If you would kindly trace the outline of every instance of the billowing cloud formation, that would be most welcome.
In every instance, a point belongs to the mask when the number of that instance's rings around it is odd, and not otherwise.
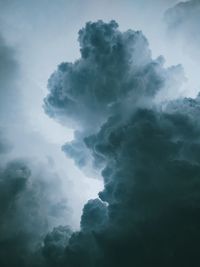
[[[52,232],[47,235],[44,240],[44,247],[42,251],[43,255],[46,257],[47,261],[47,265],[53,266],[57,266],[62,259],[64,254],[65,249],[68,244],[69,238],[71,237],[72,233],[71,229],[67,226],[59,226],[55,228],[54,228]]]
[[[148,42],[141,32],[130,30],[122,33],[118,29],[118,25],[114,20],[107,24],[100,21],[96,23],[87,23],[85,28],[79,31],[79,38],[81,58],[74,63],[63,63],[59,66],[57,71],[50,77],[48,87],[50,92],[45,101],[45,110],[51,116],[62,120],[63,124],[72,119],[77,124],[79,129],[86,126],[89,130],[97,128],[106,120],[108,116],[120,108],[122,104],[127,101],[131,101],[133,106],[144,98],[152,97],[162,88],[173,73],[168,69],[163,69],[163,58],[161,57],[155,60],[151,60],[151,53],[148,46]]]
[[[4,267],[26,266],[43,267],[67,266],[71,267],[130,266],[199,266],[198,246],[200,239],[199,225],[200,191],[200,139],[199,114],[200,100],[198,95],[195,99],[186,98],[165,102],[163,106],[156,97],[171,86],[179,88],[175,76],[181,72],[180,66],[164,69],[162,57],[152,60],[147,40],[141,32],[128,31],[123,33],[119,31],[116,22],[105,23],[99,21],[95,23],[89,23],[78,33],[81,50],[81,58],[74,63],[62,63],[49,80],[49,94],[45,100],[45,110],[52,117],[64,124],[72,124],[76,131],[75,140],[63,146],[63,150],[83,169],[89,167],[97,172],[101,170],[104,181],[104,187],[98,198],[88,201],[83,208],[79,232],[72,232],[68,226],[58,226],[48,233],[49,229],[55,225],[53,221],[63,217],[68,210],[65,199],[61,200],[57,195],[59,178],[49,164],[39,167],[26,160],[12,160],[0,165],[0,265]],[[0,144],[1,156],[9,150],[1,137]],[[7,62],[13,62],[8,57],[13,53],[8,53]]]
[[[200,130],[196,123],[197,117],[193,111],[198,112],[198,100],[185,99],[183,107],[190,111],[188,116],[180,104],[173,103],[177,108],[173,110],[170,106],[165,112],[160,112],[150,109],[139,109],[133,113],[127,121],[119,123],[120,118],[117,116],[109,119],[98,134],[87,138],[86,142],[97,157],[102,156],[107,164],[102,173],[104,178],[105,188],[99,195],[102,200],[108,203],[107,212],[99,200],[91,201],[83,209],[82,224],[82,229],[80,233],[72,235],[64,255],[63,266],[122,266],[145,266],[149,265],[170,266],[195,266],[199,258],[198,244],[200,236],[199,229],[200,218],[199,216],[200,200],[199,196],[200,184],[199,176],[200,170],[199,162],[200,156],[199,136]],[[98,225],[95,218],[98,218]]]
[[[44,237],[56,222],[60,220],[59,218],[65,217],[69,212],[66,200],[65,198],[61,203],[57,194],[60,184],[58,179],[49,166],[49,172],[47,166],[42,165],[43,170],[39,171],[40,167],[33,166],[23,160],[15,160],[7,163],[6,166],[2,166],[0,172],[0,215],[1,219],[0,226],[0,266],[31,266],[29,261],[32,261],[32,253],[34,253],[42,243]]]
[[[153,61],[147,40],[141,32],[129,30],[125,32],[120,32],[115,21],[106,24],[101,21],[95,23],[87,22],[86,27],[79,31],[79,38],[81,58],[74,63],[64,63],[60,64],[57,71],[53,73],[48,82],[49,94],[46,98],[44,107],[48,115],[55,118],[65,124],[70,123],[81,132],[77,133],[75,140],[71,143],[63,146],[63,150],[69,155],[73,157],[79,166],[91,165],[89,153],[82,140],[87,135],[98,130],[102,123],[106,121],[108,117],[117,112],[122,113],[125,115],[129,113],[140,103],[147,103],[151,102],[153,97],[163,88],[167,88],[173,84],[175,74],[182,72],[181,66],[176,66],[166,69],[163,67],[164,59],[160,57]]]
[[[134,266],[197,266],[199,262],[199,251],[198,246],[200,239],[199,225],[200,221],[199,211],[200,205],[200,157],[199,96],[195,99],[186,98],[165,102],[164,105],[155,101],[156,97],[171,81],[177,66],[166,70],[163,66],[163,59],[152,60],[146,39],[141,32],[128,31],[122,34],[117,28],[117,24],[113,21],[107,24],[100,21],[96,23],[87,23],[85,28],[79,32],[79,39],[81,47],[81,59],[72,64],[68,63],[61,64],[49,80],[49,88],[50,92],[45,101],[46,112],[63,123],[72,120],[81,132],[78,139],[67,145],[68,155],[72,155],[77,161],[82,163],[81,152],[92,155],[93,166],[101,165],[104,182],[104,189],[99,194],[99,199],[91,200],[84,207],[81,222],[81,231],[72,234],[67,240],[65,249],[57,243],[58,258],[52,250],[45,254],[47,261],[53,257],[50,266],[67,266],[72,267],[85,266],[89,267]]]
[[[150,52],[147,48],[147,41],[140,32],[127,32],[123,34],[117,30],[117,24],[113,21],[106,25],[100,21],[97,23],[88,23],[84,29],[80,30],[79,37],[82,58],[73,64],[67,63],[62,63],[51,77],[48,85],[50,92],[45,101],[45,108],[48,114],[55,117],[64,116],[64,119],[71,118],[80,124],[86,124],[92,128],[98,126],[111,111],[118,101],[130,91],[133,84],[140,81],[134,80],[132,75],[130,76],[131,67],[133,67],[132,63],[134,54],[135,64],[150,63]],[[119,76],[119,81],[116,81],[116,76]],[[146,92],[141,92],[141,95],[148,93]],[[138,90],[143,90],[138,85]],[[140,56],[138,55],[140,51],[142,52]],[[152,94],[155,92],[148,92]],[[126,89],[125,92],[122,88]]]

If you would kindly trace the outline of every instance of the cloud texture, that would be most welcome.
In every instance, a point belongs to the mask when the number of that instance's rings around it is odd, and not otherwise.
[[[39,166],[30,163],[24,160],[14,160],[8,162],[5,166],[1,166],[0,173],[0,215],[1,219],[0,224],[0,266],[31,266],[33,260],[32,255],[42,245],[45,235],[51,230],[54,225],[58,225],[58,222],[64,218],[71,213],[68,207],[66,198],[61,201],[57,194],[60,189],[60,183],[59,178],[50,167],[43,164]]]
[[[166,11],[165,16],[165,20],[167,24],[168,29],[168,33],[172,36],[171,37],[177,41],[180,41],[180,44],[184,47],[182,48],[186,48],[186,52],[193,57],[194,60],[198,55],[198,59],[200,56],[199,49],[198,49],[200,41],[200,28],[199,30],[200,19],[199,15],[200,9],[200,4],[199,0],[190,0],[192,1],[181,2]],[[188,40],[192,40],[192,42],[190,41]]]
[[[133,111],[138,105],[147,104],[151,105],[153,97],[163,88],[167,89],[175,83],[177,87],[175,76],[182,72],[181,66],[175,66],[167,69],[163,68],[164,60],[162,57],[152,60],[150,51],[147,40],[141,32],[129,30],[125,32],[119,32],[117,22],[113,21],[107,24],[99,21],[96,23],[87,23],[85,28],[79,31],[79,38],[81,58],[74,63],[63,63],[58,66],[58,70],[50,77],[48,84],[49,94],[45,99],[45,110],[47,114],[64,124],[73,125],[77,131],[75,140],[63,146],[63,150],[69,155],[73,157],[78,166],[83,168],[86,165],[91,166],[90,154],[85,146],[83,141],[84,137],[93,132],[96,132],[109,116],[116,113],[121,113],[124,117]]]
[[[61,179],[56,172],[52,163],[47,160],[41,163],[36,159],[31,157],[32,151],[28,151],[25,158],[17,158],[11,154],[15,144],[10,138],[9,133],[14,132],[16,139],[19,138],[19,133],[15,131],[16,124],[20,130],[22,135],[24,129],[21,129],[22,121],[25,129],[25,124],[24,117],[21,112],[22,105],[20,97],[21,96],[17,80],[20,78],[20,68],[18,63],[15,49],[9,46],[1,36],[0,41],[0,266],[4,267],[27,266],[31,266],[38,264],[42,261],[40,250],[45,236],[55,225],[59,225],[60,222],[65,223],[65,217],[72,213],[69,209],[66,194],[63,198],[61,187],[62,187]]]
[[[81,230],[75,233],[67,240],[65,250],[58,244],[56,251],[60,246],[62,252],[54,262],[51,266],[87,267],[116,266],[197,266],[199,262],[198,244],[200,239],[199,225],[200,221],[199,213],[200,203],[199,195],[200,191],[200,158],[199,95],[194,99],[187,98],[161,102],[157,100],[157,96],[173,84],[174,88],[178,89],[180,85],[175,79],[177,72],[181,72],[180,65],[165,69],[163,57],[153,60],[146,39],[141,32],[130,31],[120,32],[115,21],[106,23],[99,21],[95,23],[89,22],[79,33],[81,58],[74,63],[62,63],[50,78],[49,83],[49,94],[45,100],[45,109],[48,114],[64,124],[73,123],[79,132],[74,141],[63,148],[81,166],[87,164],[89,156],[93,167],[100,170],[104,181],[104,189],[99,194],[99,199],[90,200],[84,207],[81,222]],[[53,252],[49,251],[45,255],[47,260],[52,257]]]

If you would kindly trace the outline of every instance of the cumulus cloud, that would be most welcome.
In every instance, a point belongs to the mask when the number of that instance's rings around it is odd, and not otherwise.
[[[47,260],[47,264],[50,266],[56,266],[62,261],[65,249],[68,244],[70,238],[72,234],[72,230],[67,226],[58,226],[53,229],[53,231],[47,234],[44,240],[44,246],[42,252],[44,256]]]
[[[140,32],[127,32],[123,34],[117,30],[118,25],[113,21],[107,24],[100,21],[97,23],[88,23],[85,28],[79,31],[79,40],[81,54],[82,58],[74,63],[63,63],[59,66],[57,71],[53,74],[49,80],[48,86],[50,93],[45,100],[45,110],[51,116],[58,118],[64,116],[62,122],[70,118],[77,123],[79,127],[86,124],[92,128],[98,127],[101,122],[105,120],[105,116],[111,112],[112,108],[118,101],[120,97],[124,97],[124,95],[130,91],[133,82],[129,75],[132,65],[132,52],[136,53],[135,60],[135,64],[145,63],[150,61],[150,52],[147,48],[147,41]],[[119,84],[114,78],[119,75]],[[138,56],[140,49],[142,53]],[[122,90],[122,86],[126,91]],[[92,112],[94,108],[96,112]]]
[[[100,199],[108,204],[104,205],[100,200],[89,201],[83,210],[81,232],[72,235],[66,248],[63,261],[66,266],[118,266],[124,265],[129,266],[137,265],[142,266],[158,264],[164,266],[194,266],[198,262],[199,222],[199,194],[200,184],[199,175],[200,171],[199,160],[200,155],[199,138],[200,130],[196,122],[199,115],[199,99],[183,99],[181,106],[181,101],[172,103],[162,112],[155,109],[140,108],[131,114],[128,120],[119,122],[122,119],[118,116],[110,118],[107,123],[103,125],[99,133],[86,139],[86,143],[98,159],[101,154],[107,164],[102,173],[104,180],[104,190],[98,194]],[[185,112],[187,107],[189,113]]]
[[[98,229],[103,227],[107,220],[107,208],[106,204],[98,199],[93,199],[95,200],[89,200],[87,204],[85,204],[81,220],[81,227],[83,231],[93,231],[98,230]]]
[[[58,70],[50,77],[48,84],[49,94],[45,99],[45,110],[47,114],[59,120],[63,123],[67,123],[68,119],[74,121],[78,129],[87,126],[88,130],[98,128],[118,107],[127,98],[132,101],[132,106],[142,99],[154,96],[164,85],[166,81],[172,76],[173,72],[168,69],[163,68],[164,61],[162,57],[152,60],[150,51],[147,40],[141,32],[129,30],[125,32],[120,32],[115,21],[106,24],[101,21],[95,23],[88,22],[85,27],[79,31],[79,38],[81,58],[73,63],[63,63],[58,66]]]
[[[79,33],[81,58],[73,63],[62,63],[48,81],[49,93],[45,99],[44,106],[46,113],[63,124],[72,126],[76,131],[73,142],[63,145],[63,151],[75,160],[76,164],[86,172],[99,173],[104,180],[104,188],[99,194],[98,198],[89,200],[84,206],[80,224],[80,231],[74,232],[62,220],[69,211],[66,199],[59,196],[60,188],[59,177],[55,172],[51,161],[45,165],[39,165],[28,160],[8,160],[0,165],[0,265],[4,267],[27,266],[41,267],[62,266],[76,267],[147,266],[197,266],[199,262],[198,246],[200,238],[199,228],[200,158],[200,126],[198,121],[200,102],[199,94],[195,99],[185,98],[162,102],[164,98],[164,92],[173,87],[178,89],[180,85],[178,76],[183,77],[181,65],[165,68],[163,57],[152,59],[147,39],[141,32],[129,30],[125,32],[119,31],[117,23],[112,20],[109,24],[99,21],[95,23],[89,22]],[[8,88],[13,88],[9,82],[14,80],[17,64],[10,49],[2,42],[3,67],[0,76]],[[1,158],[10,150],[1,135],[0,148]],[[4,73],[6,65],[8,72]]]
[[[47,114],[64,124],[71,125],[80,132],[75,135],[75,140],[70,143],[66,144],[63,148],[67,155],[72,156],[79,167],[92,166],[90,159],[90,155],[83,141],[84,137],[99,130],[100,126],[106,121],[109,116],[118,112],[125,116],[135,108],[139,104],[144,104],[151,103],[154,96],[163,88],[169,88],[174,83],[178,86],[174,77],[178,72],[183,74],[181,66],[175,66],[167,69],[163,67],[164,61],[163,56],[153,60],[151,57],[151,52],[149,48],[147,38],[139,31],[129,30],[125,32],[119,32],[118,25],[114,20],[107,24],[100,21],[94,23],[88,22],[85,27],[79,31],[79,38],[81,58],[73,63],[63,63],[59,65],[57,71],[53,73],[49,80],[48,85],[49,93],[45,100],[44,108]]]
[[[64,124],[71,123],[82,133],[72,143],[64,146],[68,155],[73,156],[81,168],[87,159],[89,151],[93,166],[101,166],[104,183],[104,188],[99,194],[99,199],[89,200],[83,210],[81,221],[81,231],[73,233],[66,243],[65,251],[61,245],[62,256],[54,257],[55,265],[75,267],[82,266],[92,267],[109,266],[196,266],[199,262],[198,244],[200,239],[199,227],[200,219],[199,215],[200,201],[199,197],[200,183],[199,177],[200,171],[199,159],[200,155],[199,100],[199,95],[194,99],[188,98],[178,99],[162,102],[157,102],[157,96],[173,84],[175,88],[180,86],[176,79],[180,66],[165,69],[163,65],[163,58],[152,59],[147,40],[141,32],[129,31],[122,33],[118,30],[116,22],[105,23],[99,21],[95,23],[88,23],[79,33],[79,39],[81,50],[81,58],[74,63],[62,63],[51,77],[49,81],[49,94],[45,100],[45,109],[48,114]],[[55,254],[51,253],[45,255],[47,260]]]
[[[107,211],[100,212],[96,201],[92,201],[84,207],[82,218],[87,218],[82,225],[81,232],[73,234],[65,251],[62,261],[64,266],[122,266],[130,266],[137,265],[142,266],[158,264],[164,266],[186,266],[190,263],[193,267],[198,262],[199,222],[199,173],[200,169],[199,162],[199,131],[187,115],[183,115],[181,109],[177,112],[169,113],[165,112],[161,113],[153,110],[139,109],[125,124],[116,125],[117,120],[110,120],[102,129],[93,142],[93,146],[96,146],[96,150],[106,158],[107,165],[103,172],[105,187],[99,198],[108,203]],[[101,225],[102,215],[106,223]],[[99,224],[95,224],[97,217]]]
[[[40,166],[30,166],[33,164],[23,160],[14,160],[8,162],[5,166],[1,166],[0,177],[0,214],[1,218],[0,229],[0,266],[16,266],[16,264],[20,264],[22,266],[30,266],[27,261],[31,260],[31,253],[34,253],[42,245],[44,236],[53,228],[51,227],[61,221],[65,223],[63,219],[71,212],[68,207],[66,199],[61,200],[57,195],[60,186],[59,177],[52,171],[50,166],[41,165],[42,169],[39,172]]]

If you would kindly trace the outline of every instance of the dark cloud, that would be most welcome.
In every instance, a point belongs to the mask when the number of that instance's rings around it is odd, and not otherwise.
[[[147,41],[141,32],[129,31],[123,34],[117,30],[118,25],[113,21],[107,24],[100,21],[97,23],[87,23],[85,28],[79,31],[79,39],[81,55],[82,57],[74,63],[63,63],[59,66],[57,71],[53,74],[49,80],[48,87],[50,92],[45,101],[45,110],[51,116],[57,118],[63,118],[62,123],[69,119],[74,121],[80,127],[86,124],[92,128],[96,128],[105,118],[122,97],[124,98],[132,88],[134,83],[138,83],[138,89],[135,85],[136,90],[141,90],[139,85],[142,81],[138,79],[133,79],[131,71],[134,64],[146,64],[150,62],[150,53]],[[154,69],[152,65],[152,70],[146,71],[148,75],[153,75]],[[148,93],[154,93],[159,85],[158,80],[158,86]],[[119,78],[119,82],[115,80],[117,75]],[[147,93],[141,92],[141,95]],[[141,52],[139,57],[137,54]]]
[[[175,74],[182,71],[178,65],[168,69],[163,67],[164,61],[162,57],[152,60],[150,51],[147,40],[141,32],[129,30],[125,32],[120,32],[115,21],[106,24],[101,21],[94,23],[88,22],[85,27],[79,31],[79,38],[81,58],[73,63],[63,63],[58,66],[58,70],[53,73],[49,80],[48,84],[49,94],[44,100],[45,104],[44,107],[47,114],[64,124],[72,123],[73,127],[79,129],[79,133],[75,136],[75,140],[63,146],[63,150],[69,155],[74,158],[79,167],[92,166],[89,153],[83,141],[84,137],[98,130],[102,123],[106,121],[108,117],[117,112],[121,113],[125,115],[133,110],[138,104],[151,102],[153,98],[162,88],[172,86]]]
[[[46,113],[63,124],[72,124],[77,131],[72,142],[64,145],[63,149],[69,157],[73,157],[80,168],[88,168],[101,172],[104,182],[104,188],[96,199],[90,200],[84,206],[80,224],[80,231],[74,232],[67,226],[57,226],[51,231],[51,221],[63,216],[68,210],[65,199],[56,198],[54,192],[58,192],[59,178],[49,165],[36,168],[32,162],[21,160],[14,160],[0,166],[0,266],[5,267],[25,266],[68,267],[157,266],[199,266],[199,247],[200,235],[199,228],[200,218],[199,214],[200,204],[200,154],[199,95],[194,99],[185,98],[158,104],[155,99],[163,90],[172,85],[176,85],[176,74],[180,72],[180,65],[165,69],[163,58],[152,59],[147,40],[141,32],[130,31],[121,33],[116,22],[105,23],[99,21],[95,23],[89,22],[79,33],[81,58],[74,63],[62,63],[50,78],[48,84],[49,92],[44,105]]]
[[[163,68],[163,58],[161,57],[155,60],[151,60],[151,53],[146,39],[141,32],[129,30],[125,32],[120,32],[115,21],[106,24],[99,20],[97,23],[87,23],[85,28],[79,31],[79,38],[81,58],[74,63],[63,63],[59,66],[57,71],[53,73],[48,82],[49,94],[45,100],[45,111],[51,116],[65,123],[69,120],[75,121],[79,129],[86,126],[90,130],[98,128],[101,123],[105,121],[107,117],[118,109],[121,103],[126,100],[132,101],[133,107],[139,100],[154,96],[165,84],[167,77],[169,80],[173,73],[169,70]]]
[[[34,168],[27,162],[23,160],[14,160],[1,167],[0,178],[0,215],[1,219],[0,224],[0,266],[33,266],[28,262],[32,260],[33,255],[42,245],[44,237],[56,222],[61,218],[66,216],[66,213],[69,214],[69,210],[65,198],[61,203],[56,194],[60,185],[58,177],[51,171],[47,169],[47,166],[43,166],[44,170],[40,172]]]
[[[86,142],[98,159],[100,154],[107,164],[102,173],[104,180],[104,190],[99,193],[99,197],[108,204],[104,204],[99,200],[91,200],[84,206],[81,224],[81,231],[72,235],[67,246],[62,259],[63,266],[134,266],[189,266],[196,266],[199,262],[199,254],[198,245],[200,238],[199,226],[200,220],[199,214],[200,202],[199,194],[200,186],[199,176],[200,172],[200,151],[199,140],[200,130],[195,123],[197,114],[193,113],[193,117],[186,113],[182,106],[174,103],[178,107],[174,110],[169,107],[165,112],[159,112],[153,109],[139,109],[134,112],[127,121],[119,123],[120,118],[117,116],[109,119],[107,123],[103,126],[98,134],[87,138]],[[198,105],[190,106],[191,99],[183,99],[189,109],[198,111]]]
[[[98,230],[98,229],[103,227],[107,220],[107,208],[106,204],[98,199],[93,199],[95,200],[89,200],[87,204],[85,204],[81,220],[81,229],[84,231],[93,231]]]
[[[83,210],[80,231],[73,233],[66,243],[65,251],[61,245],[62,256],[56,256],[53,251],[45,255],[47,261],[53,257],[54,266],[67,266],[72,267],[85,266],[89,267],[112,266],[197,266],[199,262],[199,253],[198,244],[200,240],[199,224],[200,192],[200,156],[199,99],[199,95],[194,99],[185,98],[172,101],[162,104],[155,101],[157,95],[172,81],[176,84],[177,66],[165,70],[162,57],[152,61],[147,41],[141,32],[128,31],[121,34],[117,28],[117,24],[113,21],[107,24],[100,21],[96,23],[87,23],[85,28],[79,32],[79,40],[81,48],[81,59],[73,63],[62,63],[51,77],[49,81],[49,94],[45,100],[45,108],[47,113],[65,124],[69,119],[76,123],[81,133],[75,136],[75,140],[63,147],[70,156],[74,157],[80,167],[87,161],[89,151],[93,166],[100,166],[104,183],[104,189],[99,194],[99,199],[89,200]]]
[[[20,229],[23,225],[18,225],[15,219],[16,212],[15,212],[18,199],[23,191],[26,187],[28,179],[30,175],[30,170],[21,162],[10,162],[5,168],[1,169],[0,180],[1,185],[0,190],[0,217],[1,215],[0,232],[1,237],[0,240],[0,262],[1,266],[15,266],[18,264],[22,264],[24,267],[23,259],[24,255],[26,258],[27,250],[27,246],[29,238],[24,232],[20,233]]]
[[[47,235],[44,240],[44,247],[42,252],[44,256],[47,260],[47,264],[50,266],[57,266],[63,259],[64,252],[66,247],[68,244],[69,238],[70,238],[72,234],[72,230],[67,226],[59,226],[55,228],[54,228],[52,232],[48,234]]]

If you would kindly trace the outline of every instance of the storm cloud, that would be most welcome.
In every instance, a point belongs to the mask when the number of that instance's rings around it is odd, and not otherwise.
[[[116,113],[122,113],[122,116],[126,116],[139,105],[152,105],[153,97],[157,95],[161,90],[161,88],[166,89],[176,84],[177,88],[180,86],[174,78],[177,74],[184,76],[180,65],[175,66],[168,68],[164,68],[164,58],[160,57],[154,60],[151,57],[151,53],[146,37],[139,31],[129,30],[125,32],[119,32],[118,25],[114,20],[107,24],[100,21],[96,23],[88,22],[85,27],[79,31],[79,38],[81,58],[73,63],[63,63],[58,66],[58,70],[52,74],[48,82],[49,95],[44,100],[45,104],[44,107],[47,114],[65,125],[71,126],[76,129],[75,140],[63,146],[63,151],[74,159],[78,166],[82,168],[87,167],[87,171],[95,168],[91,163],[90,155],[83,141],[84,137],[99,130],[100,126],[106,121],[108,117]],[[101,165],[99,161],[96,165]]]
[[[76,139],[63,147],[67,154],[75,159],[81,167],[85,164],[85,155],[90,155],[93,167],[100,171],[104,181],[104,188],[99,194],[99,198],[88,201],[83,210],[81,221],[81,231],[73,233],[66,243],[65,251],[60,245],[60,252],[58,257],[54,256],[54,262],[48,260],[54,255],[52,250],[44,255],[50,266],[68,266],[72,267],[85,266],[89,267],[116,266],[197,266],[199,262],[199,252],[198,245],[200,238],[199,226],[200,190],[200,152],[199,97],[158,101],[157,96],[170,85],[178,89],[179,85],[174,78],[181,67],[177,66],[165,68],[163,56],[153,60],[147,41],[141,32],[128,31],[123,33],[119,31],[116,22],[106,23],[99,21],[95,23],[89,22],[79,33],[81,58],[74,63],[62,63],[50,78],[48,85],[50,93],[45,100],[45,112],[63,124],[72,124],[80,133]]]
[[[127,101],[132,101],[132,106],[141,101],[151,99],[167,82],[173,74],[170,68],[168,69],[163,68],[164,59],[160,57],[155,60],[152,60],[148,42],[142,32],[130,30],[121,33],[118,29],[118,25],[114,20],[107,24],[100,21],[96,23],[87,23],[84,29],[79,31],[79,42],[80,46],[81,58],[73,63],[63,63],[58,66],[58,70],[50,77],[48,84],[49,94],[45,100],[45,110],[49,116],[54,117],[59,120],[64,124],[71,120],[79,130],[87,125],[88,131],[98,128],[110,115],[120,109],[122,104]]]
[[[71,211],[68,206],[67,199],[58,197],[57,193],[60,189],[61,183],[58,176],[54,172],[52,168],[43,164],[40,166],[36,164],[34,165],[26,160],[10,160],[5,166],[1,166],[0,173],[0,215],[1,219],[0,224],[0,266],[32,266],[33,262],[32,255],[42,246],[44,237],[54,226],[59,224],[60,221],[64,222],[63,218],[70,215]]]
[[[66,249],[63,266],[112,266],[144,266],[148,265],[177,266],[195,266],[199,261],[198,243],[200,238],[199,227],[199,207],[200,203],[199,194],[200,187],[199,174],[200,169],[199,162],[199,130],[194,122],[187,115],[183,115],[181,109],[176,112],[158,112],[146,109],[138,109],[127,122],[119,125],[118,118],[111,119],[93,139],[89,146],[94,149],[105,158],[107,164],[102,173],[104,178],[105,188],[99,195],[100,199],[108,204],[107,210],[96,208],[100,205],[95,201],[85,206],[82,218],[91,218],[84,221],[81,232],[72,236]],[[97,227],[95,218],[99,218]],[[102,224],[102,215],[104,223]]]
[[[175,58],[173,62],[179,62],[177,55],[183,50],[182,64],[199,78],[198,69],[190,66],[185,58],[192,55],[194,61],[199,65],[199,1],[195,0],[179,3],[175,0],[107,1],[57,1],[4,1],[0,1],[1,12],[0,16],[2,33],[6,36],[0,38],[0,267],[111,267],[182,266],[199,266],[200,216],[200,126],[199,122],[200,102],[200,94],[193,98],[177,98],[185,81],[184,71],[181,65],[167,67],[163,55],[155,58],[151,55],[165,54],[171,45],[172,52],[169,56]],[[107,21],[114,17],[120,21],[120,28],[115,20],[106,23],[101,20],[95,22],[89,22],[78,32],[78,42],[74,45],[74,34],[83,22],[95,19],[99,16]],[[78,59],[72,62],[62,62],[48,80],[48,95],[44,84],[49,74],[65,55],[70,60]],[[164,30],[161,18],[166,8],[165,21],[171,42],[165,43],[163,36]],[[91,184],[99,181],[87,177],[97,178],[103,181],[103,187],[97,196]],[[76,164],[86,175],[73,171],[69,158],[73,159]],[[135,30],[121,31],[128,26],[144,30],[148,40],[141,31]],[[69,126],[73,132],[73,140],[68,136]],[[45,93],[45,97],[42,110],[41,103]],[[76,49],[78,43],[80,47],[80,54]],[[83,200],[85,204],[80,217]],[[175,45],[175,41],[180,41],[180,46]],[[64,130],[60,137],[59,129]],[[72,177],[70,182],[66,173]],[[176,5],[168,9],[171,4]],[[80,18],[75,17],[78,12]]]

